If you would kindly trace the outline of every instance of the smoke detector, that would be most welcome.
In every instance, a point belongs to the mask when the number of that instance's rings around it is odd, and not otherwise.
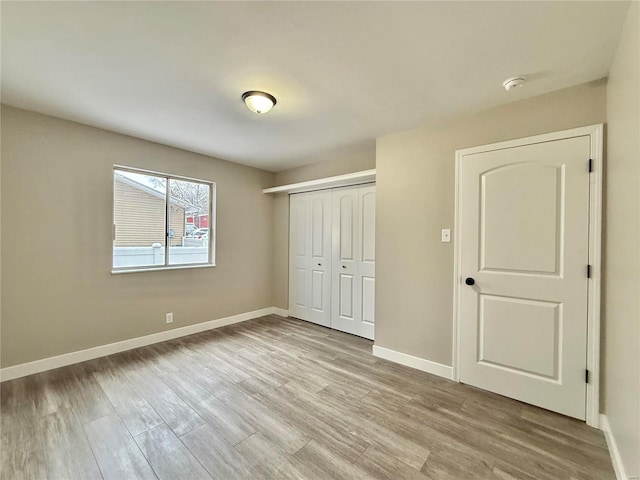
[[[503,82],[503,87],[504,87],[506,91],[511,91],[510,90],[515,88],[519,88],[523,86],[526,80],[526,76],[522,75],[518,76],[509,78]]]

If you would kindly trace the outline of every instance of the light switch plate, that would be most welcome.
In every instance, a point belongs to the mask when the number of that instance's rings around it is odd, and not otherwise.
[[[449,229],[442,229],[441,236],[441,240],[443,243],[447,243],[451,242],[451,230]]]

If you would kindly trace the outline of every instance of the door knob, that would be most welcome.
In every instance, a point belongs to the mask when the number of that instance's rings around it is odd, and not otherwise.
[[[342,268],[345,269],[348,267],[345,265],[343,265]]]
[[[317,266],[321,266],[321,263],[318,263]]]
[[[466,285],[467,285],[471,286],[475,284],[475,280],[473,278],[469,277],[468,276],[465,280]]]

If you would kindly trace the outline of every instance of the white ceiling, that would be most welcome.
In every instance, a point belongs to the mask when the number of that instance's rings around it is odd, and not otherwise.
[[[193,2],[1,2],[2,99],[4,103],[273,171],[372,149],[376,136],[425,124],[607,76],[629,3],[623,2]],[[279,103],[268,115],[259,116],[249,111],[239,99],[243,91],[255,89],[265,90],[276,96]],[[514,74],[527,74],[530,82],[523,88],[508,94],[501,88],[502,80]]]

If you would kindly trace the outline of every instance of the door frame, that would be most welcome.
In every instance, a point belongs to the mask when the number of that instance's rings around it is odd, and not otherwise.
[[[603,123],[587,126],[470,148],[455,150],[455,204],[454,233],[454,272],[453,319],[452,380],[460,382],[459,366],[460,362],[460,298],[461,288],[460,263],[461,257],[460,220],[462,160],[465,155],[498,150],[583,136],[590,136],[592,171],[589,178],[589,230],[588,235],[589,247],[588,260],[591,267],[591,277],[588,283],[587,314],[587,352],[586,367],[589,371],[589,381],[586,386],[586,424],[599,429],[600,353],[600,315],[601,267],[602,207],[603,139]],[[585,168],[589,167],[585,162]]]

